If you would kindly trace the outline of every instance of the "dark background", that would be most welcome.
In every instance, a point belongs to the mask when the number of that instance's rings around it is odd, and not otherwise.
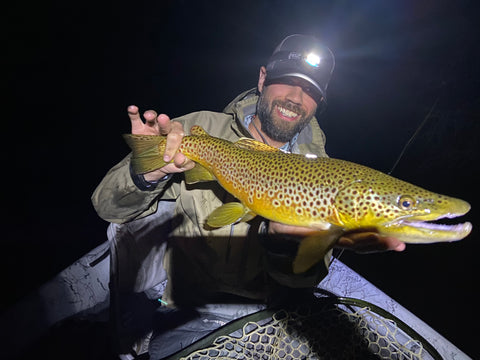
[[[155,109],[173,117],[197,110],[220,110],[241,91],[256,86],[259,68],[282,39],[292,33],[315,34],[334,51],[337,63],[329,89],[329,106],[319,121],[327,136],[327,151],[330,156],[354,161],[386,172],[390,170],[402,149],[437,101],[430,116],[392,174],[433,191],[465,199],[472,204],[472,210],[465,218],[474,224],[473,233],[463,241],[448,244],[408,245],[406,252],[363,255],[344,253],[342,260],[433,327],[471,357],[479,353],[476,348],[478,316],[476,296],[479,291],[477,265],[479,157],[480,62],[477,1],[355,1],[289,1],[245,0],[241,2],[217,1],[168,1],[102,2],[98,1],[16,2],[3,10],[2,31],[2,84],[3,166],[2,217],[2,309],[12,304],[106,239],[106,223],[97,216],[90,202],[90,195],[107,170],[129,152],[120,135],[130,129],[125,107],[136,103],[142,110]]]

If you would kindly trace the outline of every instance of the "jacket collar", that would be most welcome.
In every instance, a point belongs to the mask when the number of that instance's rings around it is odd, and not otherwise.
[[[234,124],[232,124],[232,129],[236,132],[239,137],[251,137],[250,133],[243,125],[243,121],[247,115],[255,114],[258,100],[257,89],[253,88],[243,92],[236,97],[224,108],[223,112],[232,115],[234,120]],[[295,144],[309,144],[313,142],[312,133],[312,127],[313,123],[318,127],[317,118],[314,116],[311,121],[300,133]]]

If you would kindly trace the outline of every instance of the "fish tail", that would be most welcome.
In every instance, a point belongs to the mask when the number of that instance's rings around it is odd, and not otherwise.
[[[166,163],[163,159],[163,156],[166,144],[166,137],[155,135],[145,135],[125,134],[123,137],[132,151],[131,163],[135,173],[140,174],[146,173],[160,168],[166,165]]]

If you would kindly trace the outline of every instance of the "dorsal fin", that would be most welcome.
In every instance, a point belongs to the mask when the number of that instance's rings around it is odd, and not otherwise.
[[[243,137],[234,143],[234,145],[242,149],[248,150],[263,151],[276,152],[281,150],[266,144],[250,138]]]
[[[210,136],[201,126],[195,125],[193,126],[192,126],[190,131],[191,135],[200,136]]]

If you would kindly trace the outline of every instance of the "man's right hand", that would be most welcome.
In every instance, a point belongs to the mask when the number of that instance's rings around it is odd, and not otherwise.
[[[164,156],[164,161],[169,163],[160,169],[144,174],[145,181],[156,181],[164,177],[169,174],[183,172],[194,167],[195,163],[182,154],[177,152],[184,136],[184,131],[183,126],[180,122],[172,121],[167,115],[163,114],[158,115],[154,110],[147,110],[143,115],[145,122],[141,118],[138,107],[134,105],[128,106],[128,113],[131,123],[132,134],[145,135],[160,135],[167,136],[167,141]]]

